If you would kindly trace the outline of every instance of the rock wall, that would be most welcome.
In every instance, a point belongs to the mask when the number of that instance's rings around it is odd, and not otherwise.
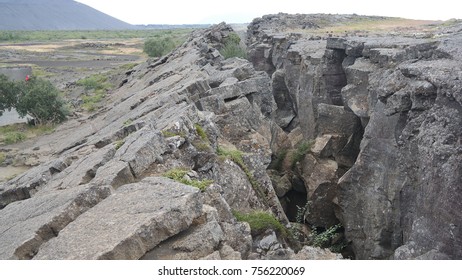
[[[280,223],[289,226],[288,220],[274,190],[266,169],[271,160],[274,130],[278,128],[270,117],[276,107],[271,88],[271,78],[264,72],[256,71],[248,60],[233,58],[224,60],[218,50],[232,30],[224,23],[208,29],[194,32],[184,44],[166,56],[156,60],[150,60],[127,72],[123,84],[109,96],[106,106],[91,116],[71,120],[52,133],[38,140],[34,149],[40,149],[43,145],[52,150],[52,159],[1,185],[0,190],[0,259],[194,259],[339,258],[336,254],[307,247],[297,255],[288,245],[290,240],[270,228],[263,233],[253,234],[248,223],[237,221],[232,211],[243,212],[263,211],[276,217]],[[192,186],[202,184],[202,190]],[[182,174],[180,178],[168,174]]]
[[[248,33],[249,57],[257,70],[265,71],[272,76],[272,86],[277,108],[274,114],[277,123],[293,141],[299,133],[306,140],[312,140],[316,143],[295,170],[284,169],[280,176],[293,176],[303,181],[311,211],[305,220],[313,226],[327,227],[341,221],[356,257],[362,259],[460,259],[462,242],[460,231],[462,203],[461,151],[462,91],[461,49],[462,35],[460,26],[437,34],[421,36],[403,34],[335,37],[330,34],[312,35],[302,29],[318,28],[319,15],[293,15],[278,14],[256,19],[250,24]],[[343,21],[343,16],[331,16],[329,20]],[[298,181],[292,178],[294,189]]]
[[[340,257],[328,251],[300,245],[275,229],[257,232],[235,218],[234,213],[267,212],[288,228],[301,230],[293,236],[310,236],[310,230],[338,229],[332,244],[344,238],[358,259],[461,259],[461,142],[462,70],[460,46],[462,34],[457,26],[431,38],[399,35],[355,36],[310,35],[310,30],[320,29],[320,22],[339,23],[359,16],[291,15],[279,14],[257,19],[249,26],[247,37],[249,60],[222,57],[219,51],[232,29],[224,24],[194,32],[184,44],[162,58],[148,61],[127,72],[122,85],[111,93],[104,108],[90,116],[73,119],[37,141],[32,149],[46,148],[51,151],[50,160],[5,183],[0,186],[0,259],[335,259]]]

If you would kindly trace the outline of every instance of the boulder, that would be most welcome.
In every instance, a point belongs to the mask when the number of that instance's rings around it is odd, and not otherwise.
[[[202,202],[199,190],[173,181],[169,179],[157,177],[148,177],[139,182],[122,186],[112,195],[97,205],[63,229],[58,236],[52,239],[42,246],[34,259],[138,259],[161,242],[185,230],[190,226],[194,219],[201,215],[202,209]]]
[[[32,259],[45,244],[56,237],[60,232],[81,215],[93,207],[106,198],[111,195],[113,189],[109,186],[100,186],[83,185],[76,187],[57,191],[57,190],[39,194],[29,199],[12,203],[0,211],[0,259]],[[50,256],[53,260],[56,256]]]

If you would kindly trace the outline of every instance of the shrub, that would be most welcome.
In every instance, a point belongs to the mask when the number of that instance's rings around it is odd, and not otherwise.
[[[57,123],[64,121],[69,113],[66,102],[63,99],[59,90],[48,81],[40,78],[31,78],[28,82],[23,81],[18,84],[18,90],[19,92],[17,102],[15,105],[16,109],[22,118],[28,114],[33,117],[36,124]]]
[[[160,57],[168,53],[174,49],[175,48],[175,44],[173,40],[169,37],[165,37],[167,38],[159,39],[148,39],[144,44],[144,46],[143,51],[151,57]]]
[[[310,151],[312,146],[314,142],[312,141],[306,141],[304,142],[303,142],[299,145],[298,146],[292,155],[291,165],[292,169],[295,168],[296,163],[302,160],[306,154]]]
[[[3,163],[6,159],[6,155],[2,152],[0,152],[0,165],[3,164]]]
[[[14,107],[17,101],[17,95],[19,91],[19,89],[16,83],[12,81],[9,80],[5,75],[1,74],[0,75],[0,116],[3,114],[4,110]]]
[[[247,222],[250,226],[253,235],[262,233],[268,229],[272,229],[274,230],[284,237],[288,237],[288,232],[286,228],[271,214],[263,211],[256,211],[246,214],[235,211],[233,213],[237,220],[241,222]]]
[[[220,51],[220,52],[223,56],[225,59],[233,57],[237,57],[246,59],[247,57],[246,51],[240,44],[240,37],[234,32],[233,32],[229,34],[228,38],[225,39],[224,46]]]
[[[313,230],[312,242],[313,246],[318,247],[324,248],[330,246],[330,243],[332,239],[336,236],[338,230],[341,228],[341,224],[337,224],[320,233],[316,233],[316,230]]]

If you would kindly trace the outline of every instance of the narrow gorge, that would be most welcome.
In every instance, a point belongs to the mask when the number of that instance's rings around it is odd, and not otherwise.
[[[462,50],[462,24],[457,24],[425,30],[404,29],[399,32],[371,32],[347,29],[351,23],[389,20],[384,18],[349,15],[297,15],[277,14],[255,19],[248,27],[245,37],[248,59],[224,58],[220,51],[234,30],[224,23],[205,30],[195,30],[184,44],[162,58],[147,61],[126,72],[104,107],[90,117],[71,119],[52,134],[39,138],[31,151],[45,145],[53,148],[52,156],[39,165],[0,186],[0,259],[341,259],[462,259],[462,253],[462,144]],[[325,26],[343,30],[326,31]]]

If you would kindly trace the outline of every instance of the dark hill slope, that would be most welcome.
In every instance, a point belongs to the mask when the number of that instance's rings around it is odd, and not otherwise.
[[[86,30],[105,29],[130,29],[135,27],[129,24],[105,14],[86,5],[70,0],[0,0],[0,30]]]

